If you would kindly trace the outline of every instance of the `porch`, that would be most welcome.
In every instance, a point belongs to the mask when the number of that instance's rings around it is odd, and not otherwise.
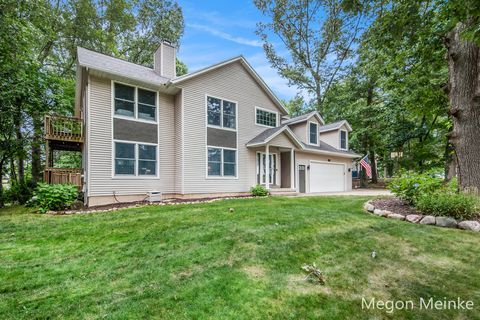
[[[295,150],[302,147],[301,143],[287,126],[282,126],[265,130],[256,137],[246,144],[248,148],[255,152],[256,178],[256,183],[263,185],[273,193],[286,193],[297,192],[296,178],[295,173]]]
[[[83,171],[81,167],[70,167],[62,168],[56,167],[55,160],[55,152],[77,152],[81,154],[83,150],[84,134],[82,118],[70,117],[51,115],[45,116],[45,133],[44,138],[46,141],[46,154],[44,174],[44,182],[51,184],[75,184],[80,191],[83,185],[83,179],[82,177]],[[82,166],[78,162],[76,166]]]

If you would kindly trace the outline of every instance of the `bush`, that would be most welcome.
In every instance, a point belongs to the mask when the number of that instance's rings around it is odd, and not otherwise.
[[[37,198],[37,202],[39,206],[39,210],[42,214],[50,210],[60,210],[68,208],[76,199],[78,194],[76,185],[64,184],[46,184],[42,183],[37,186],[35,193]]]
[[[461,220],[469,219],[476,215],[476,207],[478,199],[474,196],[463,193],[453,192],[447,188],[430,193],[426,193],[419,196],[415,204],[416,208],[423,213],[438,216],[449,216]]]
[[[33,193],[33,184],[24,182],[19,183],[14,181],[15,182],[11,182],[9,188],[4,190],[3,199],[5,203],[16,204],[25,204],[32,197]]]
[[[266,196],[267,196],[269,192],[268,191],[264,186],[260,185],[255,185],[257,186],[252,187],[250,191],[251,191],[252,195],[257,197]]]
[[[389,183],[388,188],[390,191],[400,198],[413,204],[420,195],[434,192],[442,187],[443,179],[436,170],[433,170],[422,174],[410,171],[403,171],[400,176],[396,177]]]

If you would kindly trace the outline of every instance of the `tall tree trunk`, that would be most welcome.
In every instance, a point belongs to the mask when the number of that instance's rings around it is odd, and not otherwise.
[[[480,190],[480,145],[479,141],[480,137],[480,48],[475,43],[461,39],[461,33],[465,26],[464,24],[458,23],[448,36],[447,41],[448,53],[449,87],[450,113],[453,119],[453,129],[450,135],[450,141],[454,147],[458,163],[458,173],[459,185],[461,189],[475,189]],[[473,19],[469,19],[467,23],[472,23]]]
[[[4,160],[3,158],[0,162],[0,208],[3,208],[5,203],[3,193],[3,174],[4,164]]]
[[[17,151],[17,176],[16,176],[18,180],[16,181],[19,183],[25,183],[24,156],[23,144],[24,145],[23,135],[21,131],[21,116],[19,111],[17,115],[15,118],[15,130],[16,138],[20,145],[19,149]]]
[[[371,167],[372,176],[371,180],[373,184],[374,184],[378,183],[378,179],[376,163],[375,156],[375,152],[372,148],[369,152],[369,156],[368,157],[370,161]]]
[[[451,179],[457,175],[457,166],[456,155],[454,154],[454,150],[452,144],[448,141],[445,148],[445,177],[446,181],[450,181]]]
[[[33,118],[33,127],[34,133],[32,142],[31,147],[31,169],[32,179],[35,184],[39,182],[41,178],[42,174],[41,169],[41,155],[42,133],[42,120],[40,116],[35,114]]]

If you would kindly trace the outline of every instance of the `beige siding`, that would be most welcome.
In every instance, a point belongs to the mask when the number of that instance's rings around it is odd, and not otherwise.
[[[296,169],[295,167],[296,173],[297,185],[298,187],[298,165],[303,165],[308,166],[312,160],[315,161],[322,161],[327,162],[329,161],[335,163],[342,163],[346,165],[346,190],[349,191],[352,189],[352,175],[351,171],[352,167],[352,160],[347,158],[341,158],[337,157],[320,155],[309,153],[300,152],[296,152],[296,158],[295,156],[296,165]],[[307,169],[306,180],[306,192],[309,193],[310,189],[309,185],[310,183],[309,176],[309,172]]]
[[[158,147],[159,153],[159,178],[152,179],[138,178],[112,178],[112,122],[111,80],[91,76],[89,119],[90,126],[88,139],[89,151],[89,185],[88,196],[112,195],[114,192],[119,195],[130,194],[145,194],[149,191],[157,190],[166,193],[174,193],[174,145],[174,125],[172,119],[174,115],[174,100],[172,96],[160,95],[159,104],[159,143]]]
[[[175,96],[174,124],[174,136],[175,151],[174,155],[175,167],[175,193],[182,194],[183,192],[183,149],[183,116],[182,91]]]
[[[296,148],[296,147],[290,139],[285,133],[281,133],[273,139],[268,143],[269,145],[274,146],[288,148]]]
[[[258,85],[255,80],[251,77],[239,62],[224,66],[216,71],[202,75],[185,82],[181,85],[184,90],[184,125],[185,129],[184,164],[184,193],[227,192],[238,192],[247,191],[256,181],[255,152],[248,150],[245,146],[247,142],[267,128],[255,124],[255,106],[279,112],[274,103]],[[207,178],[206,147],[206,113],[205,98],[206,94],[238,102],[237,103],[238,131],[238,154],[237,167],[238,179],[216,178]]]
[[[320,133],[320,140],[336,148],[340,148],[340,130],[344,130],[347,131],[347,142],[348,140],[348,132],[347,128],[343,125],[342,127],[336,130],[322,133]]]
[[[301,141],[305,143],[306,143],[306,128],[305,123],[301,123],[297,124],[289,126],[290,128],[298,138]]]

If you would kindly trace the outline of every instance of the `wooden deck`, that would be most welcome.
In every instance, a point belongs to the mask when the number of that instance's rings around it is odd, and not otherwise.
[[[45,140],[52,140],[72,142],[82,143],[84,141],[84,137],[82,120],[78,118],[70,117],[58,116],[47,115],[45,118]]]
[[[80,191],[82,187],[82,169],[78,168],[45,168],[44,173],[44,181],[49,184],[75,184]]]

